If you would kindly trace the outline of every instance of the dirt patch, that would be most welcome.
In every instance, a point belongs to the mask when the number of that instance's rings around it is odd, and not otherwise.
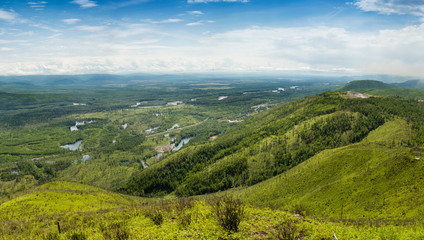
[[[365,94],[364,93],[360,93],[356,92],[348,91],[346,95],[345,96],[349,98],[365,98],[363,99],[371,97],[371,95]]]
[[[158,146],[154,149],[159,153],[162,153],[171,151],[174,147],[174,144],[168,144],[166,145]]]

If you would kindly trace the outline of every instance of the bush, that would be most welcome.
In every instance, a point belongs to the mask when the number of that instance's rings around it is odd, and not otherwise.
[[[104,239],[123,240],[129,239],[130,233],[129,235],[129,231],[124,222],[115,222],[107,226],[103,224],[100,225],[100,228],[102,232]]]
[[[297,225],[295,221],[291,219],[286,219],[278,226],[277,227],[277,234],[276,239],[293,240],[298,239],[297,236],[299,233]]]
[[[240,223],[244,216],[244,207],[240,200],[236,200],[231,198],[223,198],[215,201],[214,206],[215,213],[220,226],[224,228],[227,232],[238,232],[238,227]]]
[[[149,218],[157,225],[161,225],[163,223],[164,219],[164,217],[162,211],[156,208],[153,209],[149,211],[146,211],[145,216]]]
[[[295,214],[302,216],[302,217],[306,217],[308,215],[308,211],[305,205],[300,204],[296,204],[298,205],[295,205],[293,210]]]
[[[49,232],[45,235],[44,239],[49,240],[56,240],[60,239],[59,236],[60,235],[56,232],[57,233]]]
[[[194,202],[193,199],[188,198],[183,198],[176,201],[175,208],[179,224],[184,228],[188,227],[191,223],[191,218],[192,216],[190,212],[187,212],[187,210],[192,208],[194,206]]]
[[[80,232],[75,232],[71,234],[69,238],[69,239],[74,240],[86,240],[87,238],[87,237],[84,233]]]

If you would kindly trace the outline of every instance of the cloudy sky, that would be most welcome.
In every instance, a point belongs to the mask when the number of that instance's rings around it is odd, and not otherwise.
[[[174,0],[51,0],[39,1],[1,0],[0,5],[0,75],[50,74],[117,73],[175,73],[179,72],[254,73],[345,75],[385,74],[424,78],[424,0],[356,0],[352,1],[334,0]]]

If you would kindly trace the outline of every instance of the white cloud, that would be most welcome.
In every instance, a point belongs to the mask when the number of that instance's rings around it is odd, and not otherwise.
[[[13,22],[18,21],[18,14],[14,13],[16,12],[10,11],[6,11],[2,9],[0,9],[0,20],[4,20],[9,22]]]
[[[89,8],[98,6],[98,5],[95,1],[87,0],[74,0],[70,2],[76,4],[80,5],[81,8]]]
[[[69,25],[75,24],[81,21],[81,19],[72,18],[70,19],[64,19],[61,21],[67,24],[71,24]]]
[[[130,0],[128,1],[114,1],[110,3],[105,7],[107,8],[114,9],[126,7],[134,5],[139,5],[137,4],[143,3],[148,1],[150,0]]]
[[[32,2],[28,2],[28,5],[32,8],[36,10],[42,10],[46,7],[46,3],[47,4],[49,3],[45,1],[38,1],[34,2],[34,1]]]
[[[0,44],[6,44],[13,43],[16,41],[12,40],[6,40],[0,39]]]
[[[0,47],[0,51],[10,51],[15,50],[13,48],[5,47]]]
[[[237,2],[246,3],[250,1],[248,0],[187,0],[187,3],[201,3],[218,2]]]
[[[358,8],[364,11],[372,11],[377,12],[381,14],[400,14],[413,15],[423,17],[424,15],[424,1],[422,0],[364,0],[360,0],[354,3]]]
[[[158,24],[167,23],[176,23],[184,21],[181,19],[165,19],[167,20],[157,21],[153,21],[149,20],[150,23]]]
[[[53,35],[46,37],[49,39],[54,39],[59,37],[63,35],[62,33],[56,33],[58,34],[53,34]]]
[[[30,24],[30,26],[46,30],[53,32],[60,32],[59,30],[52,28],[49,26],[41,24]]]
[[[205,14],[201,11],[188,11],[189,14],[197,16]]]
[[[191,26],[189,27],[194,26],[199,26],[204,24],[205,23],[213,23],[216,21],[207,20],[203,20],[201,21],[193,22],[185,24],[187,25],[185,26]]]
[[[97,26],[81,25],[83,26],[78,26],[77,29],[82,31],[93,32],[101,32],[105,30],[107,28],[104,26]]]
[[[14,51],[2,51],[0,62],[0,73],[5,74],[54,74],[97,73],[101,72],[116,73],[145,72],[257,72],[300,73],[331,75],[387,74],[424,77],[424,24],[395,29],[363,33],[351,32],[345,29],[325,26],[317,27],[252,27],[218,33],[196,34],[189,31],[183,33],[170,30],[162,32],[147,24],[118,24],[105,26],[79,26],[75,28],[85,32],[72,38],[56,38],[61,35],[55,35],[38,43],[31,41],[34,45],[24,46],[4,40],[1,47],[14,48]],[[20,54],[16,54],[19,48]]]
[[[167,34],[165,33],[158,32],[146,24],[119,24],[117,25],[113,25],[101,26],[103,25],[96,26],[84,25],[76,27],[76,29],[82,31],[92,33],[84,36],[89,41],[96,42],[96,44],[101,42],[122,41],[129,41],[136,37],[139,41],[141,37],[151,37],[150,35],[155,34]],[[149,36],[146,34],[150,34]]]

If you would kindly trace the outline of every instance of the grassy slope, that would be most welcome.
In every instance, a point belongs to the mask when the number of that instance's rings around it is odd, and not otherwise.
[[[63,182],[52,182],[27,191],[27,192],[8,201],[4,202],[0,205],[0,221],[30,217],[30,216],[57,213],[64,213],[70,211],[87,211],[101,209],[108,209],[127,206],[136,203],[133,199],[119,194],[113,193],[94,187],[77,183]]]
[[[324,151],[283,174],[266,181],[245,189],[233,190],[232,194],[254,204],[286,209],[304,208],[311,213],[331,218],[368,219],[421,219],[424,212],[424,203],[422,198],[424,181],[424,155],[421,151],[417,151],[404,147],[402,140],[411,135],[411,131],[404,120],[395,120],[389,122],[370,133],[368,137],[359,143],[335,149]]]
[[[369,225],[354,225],[346,223],[323,222],[307,217],[303,217],[278,210],[273,210],[245,205],[244,216],[240,224],[238,232],[227,232],[219,226],[218,221],[215,215],[214,200],[174,200],[148,204],[146,199],[130,197],[113,193],[89,186],[80,184],[65,182],[54,182],[43,185],[24,194],[2,203],[0,207],[0,239],[286,239],[289,235],[296,239],[332,239],[335,232],[339,239],[418,239],[424,235],[424,227],[417,223],[414,227],[384,225],[377,228]],[[164,218],[162,223],[156,225],[151,217],[151,213],[160,215]],[[59,234],[57,225],[59,221],[61,233]],[[13,216],[9,213],[18,213]]]

